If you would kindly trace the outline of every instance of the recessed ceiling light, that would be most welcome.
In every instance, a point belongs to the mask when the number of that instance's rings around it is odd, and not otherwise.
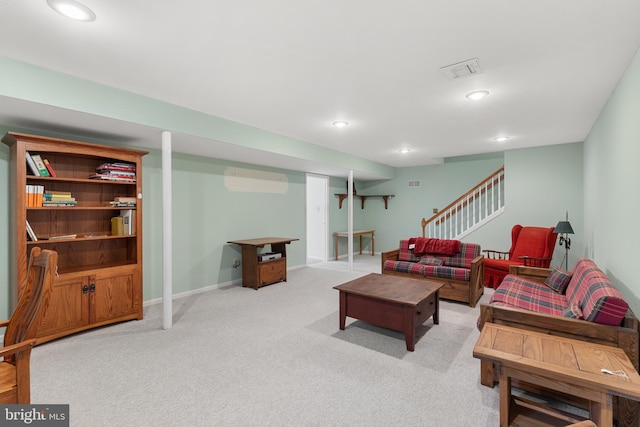
[[[399,152],[404,154],[405,153],[409,153],[411,150],[407,148],[402,148],[404,149],[400,149]]]
[[[57,12],[69,18],[79,21],[90,22],[95,20],[96,16],[94,12],[86,6],[74,0],[47,0],[48,5]]]
[[[504,142],[508,140],[510,138],[506,136],[498,136],[500,137],[496,137],[493,139],[497,142]]]
[[[341,128],[345,127],[349,125],[349,123],[345,121],[335,121],[331,124],[336,127]]]
[[[489,92],[484,90],[480,90],[482,91],[477,91],[471,92],[465,95],[466,98],[473,100],[479,100],[485,97],[489,94]]]

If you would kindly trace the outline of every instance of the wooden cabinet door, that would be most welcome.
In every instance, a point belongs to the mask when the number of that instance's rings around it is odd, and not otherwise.
[[[259,263],[258,267],[259,285],[260,286],[285,280],[286,282],[286,258],[281,258],[275,260]]]
[[[87,276],[67,275],[69,276],[60,275],[54,282],[49,306],[47,307],[37,333],[38,337],[53,335],[66,331],[84,327],[89,323],[89,307],[88,303],[89,299],[88,287],[89,285]]]
[[[95,323],[106,322],[114,319],[126,317],[131,318],[142,318],[142,304],[141,285],[135,282],[139,276],[136,273],[137,268],[117,268],[105,272],[90,276],[90,281],[96,286],[91,293],[90,308],[90,319],[91,323]]]

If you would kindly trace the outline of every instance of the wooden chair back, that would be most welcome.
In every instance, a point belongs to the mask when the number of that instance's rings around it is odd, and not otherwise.
[[[6,327],[4,338],[4,347],[0,349],[0,354],[4,359],[0,364],[0,403],[30,403],[30,382],[29,365],[31,349],[36,343],[36,334],[44,312],[50,301],[53,283],[56,272],[58,256],[56,251],[42,250],[38,247],[33,247],[28,265],[27,281],[19,297],[18,303],[9,321],[0,322],[0,326]]]
[[[509,259],[515,261],[522,257],[537,258],[542,260],[542,264],[534,266],[548,268],[554,251],[557,237],[557,233],[554,233],[554,227],[545,227],[527,226],[515,225],[512,229],[512,244],[509,253]]]

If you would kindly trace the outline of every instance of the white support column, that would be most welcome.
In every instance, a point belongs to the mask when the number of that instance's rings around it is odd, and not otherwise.
[[[353,200],[354,202],[353,193],[353,170],[349,170],[348,189],[348,265],[351,270],[353,267]]]
[[[171,132],[167,131],[162,131],[162,182],[163,206],[162,210],[163,214],[162,226],[163,230],[163,253],[162,257],[163,261],[163,317],[162,328],[166,330],[172,328],[172,203],[171,144]]]

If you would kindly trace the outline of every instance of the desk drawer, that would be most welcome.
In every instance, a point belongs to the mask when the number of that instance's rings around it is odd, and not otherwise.
[[[281,281],[286,281],[286,258],[280,258],[280,259],[263,262],[258,264],[258,282],[259,286],[260,286]]]

